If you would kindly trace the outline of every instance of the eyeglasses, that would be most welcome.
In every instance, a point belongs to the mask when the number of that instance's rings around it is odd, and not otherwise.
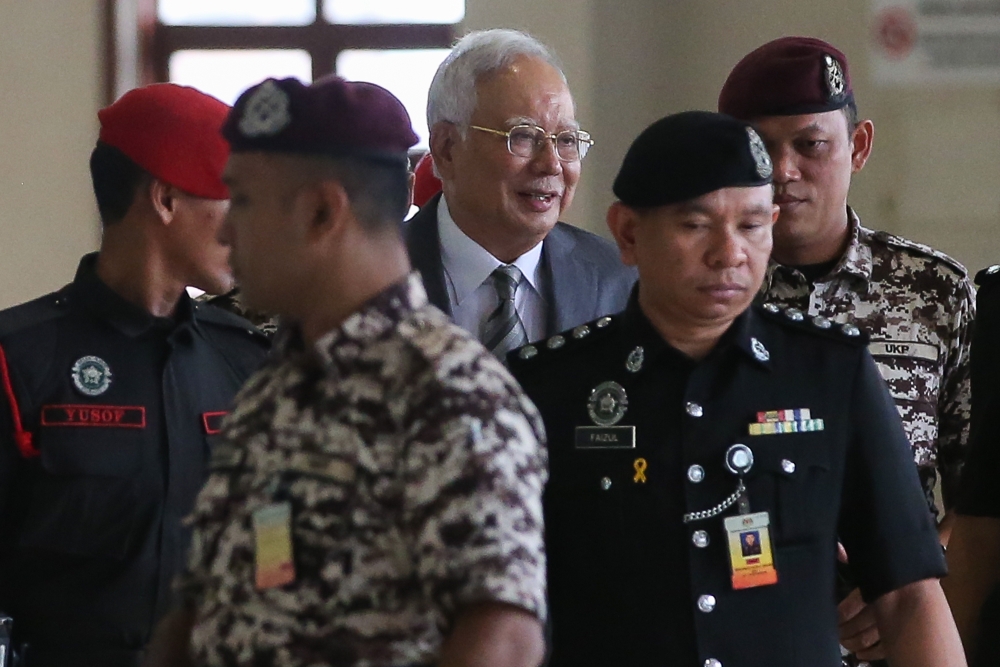
[[[570,162],[582,160],[594,144],[588,132],[577,130],[569,130],[554,134],[547,133],[541,128],[531,125],[517,125],[505,131],[470,125],[469,128],[500,136],[506,137],[508,151],[515,156],[527,158],[532,158],[545,147],[545,142],[549,140],[553,141],[558,159],[565,162]]]

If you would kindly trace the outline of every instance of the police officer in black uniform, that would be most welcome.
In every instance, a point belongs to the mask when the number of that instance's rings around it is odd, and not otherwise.
[[[226,292],[233,284],[227,249],[215,238],[228,207],[228,193],[220,178],[229,151],[219,132],[229,107],[193,89],[164,84],[132,91],[99,114],[102,134],[90,160],[94,186],[105,229],[100,252],[83,258],[73,282],[56,292],[0,313],[0,608],[14,618],[14,644],[21,646],[21,663],[27,667],[133,667],[139,664],[153,625],[170,603],[172,577],[183,564],[189,534],[182,524],[202,483],[214,436],[237,390],[266,356],[266,339],[242,318],[188,299],[185,285]]]
[[[989,667],[1000,664],[1000,637],[996,634],[1000,624],[1000,495],[997,484],[1000,479],[1000,430],[995,423],[1000,410],[1000,348],[996,345],[1000,337],[1000,264],[979,271],[975,279],[977,286],[977,309],[971,353],[972,402],[970,447],[962,478],[962,494],[956,507],[957,517],[950,542],[947,557],[950,573],[943,583],[971,664],[975,667]]]
[[[640,280],[626,310],[511,353],[512,370],[541,411],[549,438],[550,476],[545,505],[553,643],[552,666],[833,667],[840,665],[834,585],[838,535],[852,556],[865,598],[874,602],[889,655],[896,665],[963,665],[961,646],[937,578],[944,574],[943,560],[897,413],[857,328],[767,305],[750,307],[765,272],[777,210],[772,201],[771,164],[762,142],[748,124],[717,114],[689,112],[661,119],[642,133],[629,150],[613,187],[618,199],[607,218],[626,263],[638,265]]]

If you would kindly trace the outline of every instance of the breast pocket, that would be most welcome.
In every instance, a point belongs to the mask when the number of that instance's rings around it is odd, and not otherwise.
[[[754,456],[754,467],[746,479],[751,511],[770,511],[775,540],[778,545],[810,542],[827,533],[828,526],[834,525],[836,520],[835,503],[830,500],[839,496],[832,480],[830,446],[820,432],[761,436],[758,442],[750,443]]]
[[[938,406],[940,390],[940,368],[937,362],[928,358],[896,356],[878,356],[874,359],[902,418],[907,435],[912,444],[916,445],[925,443],[929,445],[937,441],[938,431]],[[933,346],[925,345],[928,349]]]
[[[137,473],[140,465],[143,440],[142,431],[137,428],[43,426],[38,431],[41,469],[31,490],[31,495],[19,542],[20,547],[82,556],[123,559],[131,544],[138,513]]]

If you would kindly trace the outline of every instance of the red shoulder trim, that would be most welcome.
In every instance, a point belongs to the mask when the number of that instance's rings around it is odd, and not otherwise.
[[[32,434],[24,430],[20,412],[10,376],[6,355],[2,345],[0,345],[0,378],[10,406],[13,421],[15,442],[23,457],[30,458],[38,456],[40,453],[33,443]]]

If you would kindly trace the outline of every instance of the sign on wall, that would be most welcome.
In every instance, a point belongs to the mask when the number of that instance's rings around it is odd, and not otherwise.
[[[872,33],[873,75],[877,83],[965,82],[969,83],[1000,84],[1000,0],[872,0],[873,14]]]

